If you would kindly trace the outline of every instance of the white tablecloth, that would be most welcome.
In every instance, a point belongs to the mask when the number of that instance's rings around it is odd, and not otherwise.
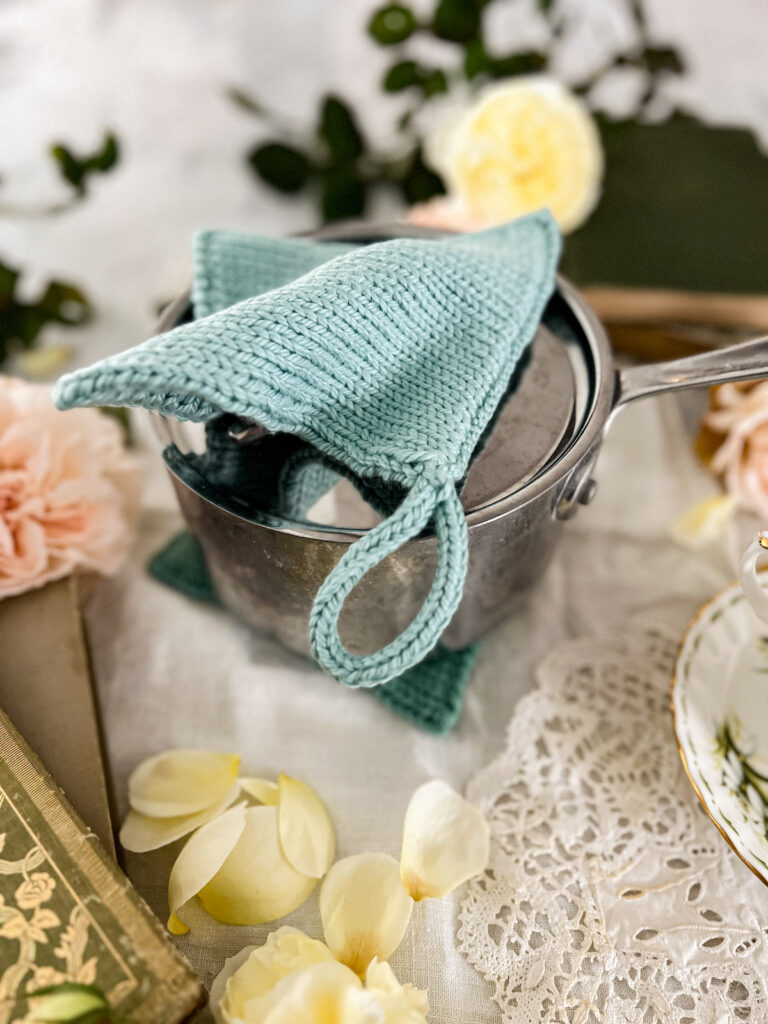
[[[380,95],[378,81],[392,54],[365,41],[364,24],[378,0],[325,4],[302,0],[255,4],[240,0],[69,0],[30,0],[0,5],[3,46],[3,189],[7,203],[55,201],[67,193],[44,152],[58,138],[88,153],[108,126],[118,133],[125,151],[118,169],[93,184],[89,199],[64,216],[39,220],[3,218],[3,258],[31,273],[30,288],[52,274],[82,285],[95,302],[97,317],[78,332],[49,330],[47,339],[74,341],[79,364],[136,343],[151,332],[155,307],[187,286],[190,236],[196,227],[227,227],[281,234],[309,227],[315,215],[308,200],[287,199],[256,185],[243,156],[270,129],[228,99],[227,85],[242,86],[301,132],[310,129],[320,92],[333,89],[353,99],[368,135],[382,143],[395,120],[399,99]],[[664,539],[667,520],[713,486],[693,463],[676,402],[664,399],[631,409],[615,424],[599,466],[599,498],[570,525],[550,571],[522,614],[496,630],[485,643],[459,726],[448,739],[420,735],[365,693],[348,693],[267,639],[251,634],[222,613],[196,605],[146,578],[145,559],[181,525],[156,455],[148,456],[149,482],[139,544],[129,569],[97,591],[87,615],[112,767],[123,808],[127,773],[139,759],[165,746],[200,745],[239,750],[249,771],[266,775],[283,769],[308,778],[326,798],[337,822],[340,854],[376,848],[397,852],[403,811],[413,787],[434,774],[460,786],[502,748],[504,728],[520,696],[531,687],[533,666],[561,638],[591,631],[664,598],[678,596],[694,607],[734,573],[733,551],[691,556]],[[768,140],[763,68],[766,9],[761,0],[744,0],[736,18],[732,3],[650,0],[646,5],[653,37],[685,48],[690,74],[663,82],[663,107],[677,101],[711,118],[751,123]],[[394,964],[401,977],[430,989],[433,1022],[495,1020],[487,989],[454,949],[455,901],[421,904]],[[581,29],[560,61],[572,72],[625,44],[628,25],[622,5],[590,0]],[[204,926],[179,943],[208,981],[226,956],[267,931]],[[492,13],[499,53],[529,37],[537,46],[534,5],[498,4]],[[130,861],[131,875],[161,913],[168,860],[162,854]],[[318,923],[314,897],[292,920],[317,934]],[[723,53],[739,53],[739,61],[723,61]]]
[[[740,541],[732,536],[705,553],[690,554],[666,538],[668,520],[715,487],[690,453],[690,435],[679,399],[667,397],[632,406],[613,424],[598,469],[599,497],[568,526],[553,564],[524,611],[493,631],[484,643],[459,725],[449,737],[438,738],[418,732],[364,692],[347,690],[264,636],[251,632],[224,613],[195,603],[147,577],[144,562],[181,524],[156,451],[147,450],[148,484],[139,541],[130,566],[116,579],[101,584],[88,609],[88,627],[109,752],[120,805],[124,811],[126,777],[138,760],[163,748],[197,746],[241,752],[245,772],[274,777],[281,770],[308,779],[325,798],[337,826],[339,856],[371,849],[398,854],[403,813],[413,788],[430,777],[441,777],[460,788],[502,748],[504,730],[519,698],[531,688],[535,664],[562,638],[594,632],[661,601],[677,597],[693,610],[734,575]],[[407,937],[392,962],[399,976],[429,990],[434,1024],[479,1024],[499,1020],[488,989],[455,948],[457,894],[452,898],[418,904]],[[234,928],[216,924],[197,910],[191,934],[178,943],[208,983],[229,956],[248,943],[261,942],[271,927]],[[129,873],[152,906],[163,916],[170,854],[161,852],[129,859]],[[315,895],[287,920],[314,935],[321,935]]]

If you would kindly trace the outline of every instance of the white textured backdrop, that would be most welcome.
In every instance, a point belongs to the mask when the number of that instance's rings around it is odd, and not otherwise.
[[[257,121],[226,98],[226,87],[237,83],[299,127],[313,123],[317,98],[323,91],[335,89],[355,102],[366,130],[376,138],[389,135],[399,100],[379,94],[377,81],[392,55],[368,40],[364,30],[373,0],[0,0],[0,201],[36,202],[65,194],[45,149],[57,139],[86,152],[98,145],[105,127],[114,129],[124,145],[120,167],[93,184],[92,198],[61,217],[30,221],[0,217],[0,257],[31,272],[29,284],[53,273],[81,284],[97,306],[99,318],[81,332],[67,332],[68,340],[80,340],[78,362],[136,343],[150,332],[156,305],[180,290],[189,276],[189,236],[200,226],[238,227],[276,234],[312,225],[316,214],[307,199],[287,200],[258,184],[242,158],[263,130]],[[659,41],[682,47],[690,70],[683,80],[668,80],[662,94],[716,121],[752,125],[768,147],[768,75],[765,64],[768,5],[762,0],[646,0],[650,30]],[[565,75],[599,64],[602,55],[626,41],[630,26],[623,0],[559,0],[580,24],[558,61]],[[493,38],[500,50],[519,39],[537,40],[534,0],[510,0],[490,8]]]

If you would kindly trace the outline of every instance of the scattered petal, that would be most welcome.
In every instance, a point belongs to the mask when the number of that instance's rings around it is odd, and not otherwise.
[[[240,792],[239,785],[234,785],[219,802],[195,814],[163,818],[151,817],[130,809],[119,834],[120,843],[125,850],[136,853],[142,853],[157,849],[173,842],[212,820],[228,808],[237,798]]]
[[[235,957],[226,961],[224,968],[215,980],[210,992],[211,1005],[216,1018],[227,1022],[243,1019],[250,1020],[249,1007],[251,1000],[258,999],[266,995],[287,975],[317,963],[333,960],[331,952],[322,942],[312,939],[296,928],[284,926],[269,935],[265,944],[261,947],[249,946]]]
[[[240,756],[199,750],[171,750],[143,761],[134,771],[129,780],[129,803],[133,809],[152,817],[172,817],[196,813],[220,801],[236,781]]]
[[[419,787],[412,796],[405,817],[400,867],[402,884],[414,900],[444,896],[466,880],[482,872],[488,863],[490,841],[488,824],[480,809],[463,798],[444,782],[433,780]]]
[[[728,494],[720,494],[695,503],[669,525],[669,534],[679,544],[692,550],[700,550],[722,537],[733,519],[737,505],[736,499]]]
[[[362,990],[361,981],[347,968],[331,958],[294,971],[286,975],[269,991],[249,999],[241,1015],[234,1015],[227,1008],[226,1001],[222,1007],[223,1024],[322,1024],[363,1024],[367,1021],[377,1024],[385,1024],[381,1012],[374,1016],[363,1016],[354,1012],[356,1007],[348,1005],[348,995]],[[401,1024],[395,1020],[390,1024]]]
[[[415,1024],[427,1015],[429,1007],[427,992],[419,989],[410,983],[400,984],[388,963],[375,959],[370,963],[366,972],[365,981],[366,990],[375,996],[384,1013],[385,1024],[395,1024],[401,1022],[405,1024]]]
[[[74,352],[73,346],[63,343],[57,343],[38,348],[25,350],[16,354],[14,361],[16,370],[26,377],[33,380],[43,380],[48,379],[58,374],[64,365],[72,359]]]
[[[227,924],[254,925],[269,922],[290,913],[306,900],[316,884],[316,880],[296,871],[285,857],[280,845],[278,829],[278,811],[275,807],[258,806],[246,808],[244,815],[244,827],[236,843],[225,860],[200,888],[199,894],[206,911],[217,920]]]
[[[326,941],[335,958],[362,976],[374,957],[386,961],[400,944],[410,919],[413,903],[400,882],[398,862],[385,853],[365,853],[344,858],[332,866],[325,878],[320,891],[319,906]]]
[[[269,780],[253,777],[239,779],[239,787],[247,794],[263,804],[271,806],[277,806],[280,798],[278,784]]]
[[[177,917],[177,912],[213,878],[233,851],[246,827],[246,808],[244,804],[240,804],[211,821],[194,833],[181,851],[172,869],[169,881],[169,905],[170,915],[167,928],[174,934],[186,934],[190,929]]]
[[[233,1019],[231,1008],[224,1008],[228,983],[235,973],[239,971],[249,958],[251,953],[258,950],[256,945],[245,946],[239,953],[226,959],[223,967],[212,983],[209,994],[209,1005],[216,1024],[226,1024]]]
[[[280,841],[285,856],[296,870],[313,878],[320,878],[327,872],[333,862],[335,847],[333,826],[326,807],[314,791],[304,782],[281,773],[279,777],[279,802],[278,817]]]

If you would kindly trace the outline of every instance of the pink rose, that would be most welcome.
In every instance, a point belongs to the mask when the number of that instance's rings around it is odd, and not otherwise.
[[[714,409],[705,416],[704,424],[717,433],[726,435],[712,458],[711,467],[714,472],[722,475],[726,489],[738,502],[740,506],[764,518],[768,518],[768,380],[746,390],[734,384],[721,385],[717,390]]]
[[[52,406],[48,388],[0,376],[0,599],[29,590],[80,569],[109,574],[116,572],[126,557],[131,537],[131,526],[137,512],[140,486],[138,464],[125,450],[119,425],[93,408],[61,412]]]
[[[475,232],[490,227],[492,223],[481,221],[470,213],[459,199],[447,196],[437,196],[429,201],[409,207],[405,220],[410,224],[417,226],[457,232]]]

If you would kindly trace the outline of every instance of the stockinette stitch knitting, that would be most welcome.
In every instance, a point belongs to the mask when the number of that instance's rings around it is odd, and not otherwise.
[[[136,348],[62,378],[54,395],[60,409],[81,405],[137,405],[183,419],[204,420],[228,412],[257,421],[270,430],[296,434],[359,475],[402,485],[407,494],[395,512],[349,547],[318,590],[310,621],[310,640],[315,657],[332,675],[349,685],[375,685],[394,678],[421,660],[437,641],[460,602],[467,562],[467,530],[455,483],[462,478],[475,445],[495,409],[522,352],[534,337],[543,309],[553,289],[560,239],[551,217],[545,211],[490,231],[440,240],[398,239],[351,250],[315,267],[296,280],[158,336]],[[433,586],[417,616],[397,639],[373,654],[353,655],[341,645],[337,620],[347,596],[371,568],[432,522],[439,545]]]

